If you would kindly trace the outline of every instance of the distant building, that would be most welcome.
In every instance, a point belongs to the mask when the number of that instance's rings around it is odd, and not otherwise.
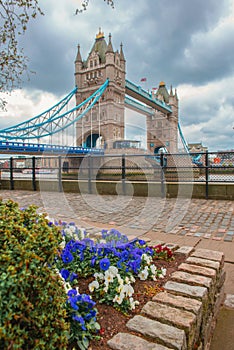
[[[192,153],[197,153],[202,152],[202,153],[207,151],[208,149],[208,147],[203,146],[202,143],[189,143],[188,146],[189,152]]]

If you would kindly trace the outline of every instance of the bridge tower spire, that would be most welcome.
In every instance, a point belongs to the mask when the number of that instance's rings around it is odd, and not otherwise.
[[[95,147],[97,139],[101,139],[102,145],[108,148],[112,148],[115,140],[120,139],[124,139],[124,112],[126,64],[121,43],[120,52],[113,50],[111,34],[109,34],[109,40],[107,45],[104,34],[99,27],[98,33],[86,60],[82,60],[79,45],[75,63],[75,82],[78,87],[76,95],[76,103],[77,105],[87,98],[104,83],[106,79],[109,79],[109,84],[104,94],[101,99],[92,110],[83,118],[76,123],[76,143],[78,146],[83,145],[89,147]]]
[[[165,147],[171,153],[178,153],[178,100],[177,93],[173,94],[172,86],[170,89],[170,94],[167,89],[165,82],[161,81],[159,84],[157,91],[153,96],[154,98],[159,100],[169,105],[172,109],[172,113],[165,114],[164,112],[159,111],[155,110],[153,115],[147,117],[147,147],[149,151],[153,153],[157,153],[160,148]]]

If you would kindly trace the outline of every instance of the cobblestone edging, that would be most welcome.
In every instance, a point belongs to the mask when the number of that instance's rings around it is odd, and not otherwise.
[[[127,322],[128,333],[119,333],[107,342],[110,349],[121,350],[189,350],[195,349],[202,350],[208,350],[210,345],[211,338],[214,328],[219,308],[224,298],[224,287],[225,273],[223,269],[224,261],[224,255],[222,252],[203,249],[195,249],[192,247],[182,247],[176,250],[174,254],[183,254],[187,256],[185,262],[178,266],[178,270],[172,274],[170,280],[164,285],[164,291],[157,294],[143,308],[140,315],[135,316]],[[132,330],[137,335],[130,334]]]

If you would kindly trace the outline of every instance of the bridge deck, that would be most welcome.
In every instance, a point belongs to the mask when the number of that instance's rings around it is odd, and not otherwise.
[[[56,145],[42,144],[28,143],[16,142],[0,141],[0,153],[9,154],[17,153],[20,154],[33,154],[37,155],[45,153],[48,154],[67,154],[72,155],[93,153],[91,154],[103,154],[104,150],[103,149],[99,149],[79,147],[62,146]]]
[[[128,80],[126,80],[125,90],[126,94],[136,99],[157,110],[167,114],[171,114],[173,112],[172,111],[171,107],[162,101],[159,100],[151,97],[153,96],[139,86],[133,83]]]

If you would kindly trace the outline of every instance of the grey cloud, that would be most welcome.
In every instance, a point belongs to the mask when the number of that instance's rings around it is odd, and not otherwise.
[[[36,102],[43,91],[52,93],[60,98],[69,92],[74,86],[74,62],[78,43],[80,44],[82,57],[86,58],[92,46],[99,27],[101,26],[108,40],[108,33],[112,32],[112,40],[114,49],[118,49],[122,41],[127,65],[127,79],[139,84],[142,77],[147,77],[147,87],[155,87],[163,79],[168,86],[178,86],[186,83],[198,87],[211,82],[216,82],[234,74],[234,55],[233,32],[222,30],[218,36],[211,33],[222,18],[228,15],[232,0],[169,0],[165,1],[137,0],[126,2],[126,0],[116,0],[116,9],[112,10],[103,1],[91,2],[87,12],[78,16],[73,16],[74,2],[70,1],[66,3],[61,0],[51,0],[43,4],[44,16],[31,23],[25,36],[21,37],[21,42],[29,59],[29,68],[35,72],[23,86],[32,93],[30,98]],[[222,113],[232,109],[234,102],[232,94],[222,90],[222,85],[216,95],[208,94],[199,100],[191,97],[186,101],[180,101],[180,111],[183,125],[200,125],[200,134],[196,135],[198,140],[202,139],[213,147],[218,141],[221,148],[231,143],[230,132],[225,130],[226,137],[223,136],[222,123],[226,123]],[[130,126],[129,131],[130,135],[138,134],[139,130],[135,130]],[[133,115],[128,122],[135,123]],[[213,118],[214,126],[210,124]],[[144,122],[140,128],[145,128]],[[177,93],[180,99],[179,88]]]

